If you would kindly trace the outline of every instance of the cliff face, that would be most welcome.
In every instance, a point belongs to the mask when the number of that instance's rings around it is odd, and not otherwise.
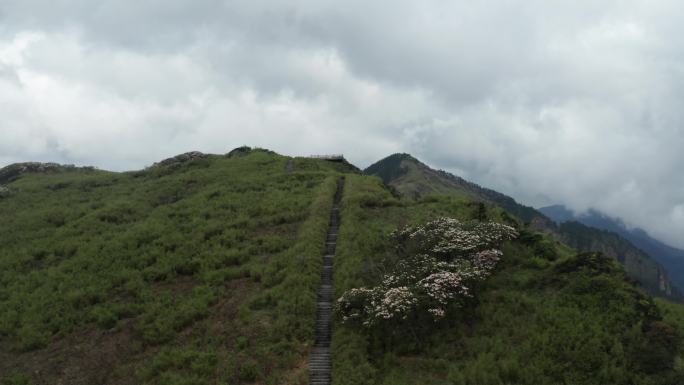
[[[541,208],[538,210],[540,211],[559,224],[564,222],[575,221],[587,226],[615,233],[627,240],[638,249],[652,258],[664,267],[670,274],[674,285],[679,288],[684,288],[684,250],[675,248],[655,239],[642,229],[634,228],[628,228],[621,219],[608,216],[596,210],[590,210],[587,212],[579,215],[561,205],[555,205]]]
[[[669,297],[679,297],[680,293],[672,283],[665,268],[659,264],[647,254],[637,248],[628,241],[615,233],[590,227],[574,221],[569,221],[561,224],[558,228],[562,241],[570,246],[582,251],[599,251],[605,255],[617,260],[624,265],[626,271],[651,293],[663,295]]]
[[[630,277],[640,283],[644,289],[654,295],[680,300],[681,294],[672,282],[666,269],[648,254],[636,247],[628,240],[615,233],[598,229],[578,223],[558,225],[543,213],[533,208],[517,203],[513,198],[493,190],[485,188],[442,170],[435,170],[408,154],[395,154],[377,162],[366,169],[364,173],[380,177],[386,184],[394,188],[404,196],[417,198],[432,194],[458,194],[486,204],[498,206],[515,216],[532,229],[548,234],[556,240],[581,251],[599,251],[621,263]]]

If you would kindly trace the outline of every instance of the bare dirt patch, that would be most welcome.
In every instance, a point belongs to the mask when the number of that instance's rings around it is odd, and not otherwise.
[[[21,353],[11,352],[3,348],[0,352],[0,373],[8,375],[15,373],[21,373],[29,376],[35,385],[76,385],[109,384],[118,385],[131,384],[132,373],[126,373],[125,364],[130,358],[135,339],[132,329],[131,320],[125,320],[120,331],[89,329],[73,333],[53,342],[46,348],[34,351]],[[123,369],[119,376],[115,376],[113,372],[114,367]]]

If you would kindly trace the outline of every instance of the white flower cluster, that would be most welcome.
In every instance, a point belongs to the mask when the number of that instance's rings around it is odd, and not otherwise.
[[[516,238],[518,234],[513,227],[493,222],[464,222],[451,218],[439,218],[421,226],[407,227],[392,234],[397,241],[409,241],[415,243],[419,248],[431,253],[445,255],[470,253],[496,246],[504,241]]]
[[[397,287],[377,287],[373,289],[361,288],[352,289],[339,298],[336,305],[336,310],[341,314],[343,322],[354,320],[359,320],[366,326],[371,326],[378,320],[405,319],[413,311],[418,303],[418,299],[411,290],[410,288],[403,286]]]
[[[411,250],[416,253],[404,256],[397,265],[393,274],[384,276],[381,284],[373,288],[355,288],[344,294],[337,302],[336,311],[342,316],[342,321],[359,320],[364,326],[371,326],[383,321],[408,319],[409,315],[424,312],[435,319],[443,318],[447,313],[448,308],[458,307],[465,298],[472,297],[472,288],[474,284],[487,278],[492,272],[503,255],[498,248],[502,242],[517,237],[517,233],[513,227],[491,222],[470,222],[464,223],[452,218],[441,218],[416,227],[408,227],[392,234],[395,240],[403,245],[399,249],[406,249],[406,244],[413,242]]]
[[[400,317],[405,319],[410,310],[417,304],[417,299],[413,294],[408,287],[403,286],[390,288],[382,293],[381,297],[376,300],[371,300],[371,306],[377,318],[388,319],[396,317]]]
[[[444,271],[439,271],[419,280],[418,285],[425,291],[427,295],[441,305],[447,305],[450,300],[457,296],[468,296],[470,295],[468,287],[465,286],[464,277],[460,274],[456,272]]]
[[[478,271],[483,272],[488,275],[496,266],[498,262],[503,255],[503,251],[496,249],[491,249],[485,250],[479,252],[474,255],[472,260],[474,268]]]

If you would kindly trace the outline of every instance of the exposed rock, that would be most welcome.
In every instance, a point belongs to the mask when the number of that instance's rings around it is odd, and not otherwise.
[[[4,186],[0,185],[0,198],[3,198],[9,195],[10,193],[10,189]]]
[[[163,160],[154,164],[150,167],[169,166],[176,166],[197,159],[202,159],[208,157],[208,155],[198,151],[194,151],[185,153],[169,158]]]
[[[7,184],[17,179],[24,174],[33,173],[45,173],[58,172],[77,169],[92,170],[95,168],[91,167],[77,167],[73,165],[63,165],[55,163],[25,162],[27,163],[15,163],[0,169],[0,183]]]
[[[249,154],[252,150],[252,148],[248,146],[242,146],[234,149],[229,152],[226,156],[229,158],[239,156],[243,156]]]
[[[247,146],[243,146],[233,149],[224,156],[228,158],[245,156],[254,153],[259,152],[273,155],[277,155],[277,153],[271,150],[263,148],[255,147],[254,148]]]

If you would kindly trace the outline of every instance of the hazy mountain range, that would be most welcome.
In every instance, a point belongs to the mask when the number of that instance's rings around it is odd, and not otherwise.
[[[681,298],[679,290],[673,284],[664,260],[656,259],[643,247],[639,247],[627,237],[612,228],[597,226],[591,223],[577,222],[563,220],[554,222],[555,217],[544,212],[518,203],[512,198],[498,192],[485,188],[442,170],[435,170],[408,154],[393,154],[375,163],[363,171],[367,174],[375,175],[404,195],[416,197],[438,194],[459,194],[473,200],[501,207],[538,230],[548,234],[558,241],[583,251],[599,251],[623,264],[628,274],[652,294],[675,299]],[[669,254],[670,267],[681,260],[674,254]],[[672,274],[681,277],[680,270],[673,270]],[[662,249],[668,247],[660,243]],[[560,210],[550,210],[555,213]],[[684,267],[684,257],[681,262]]]
[[[585,213],[578,214],[562,205],[555,205],[539,208],[539,211],[559,224],[571,221],[575,221],[591,227],[613,232],[628,240],[637,247],[642,250],[665,267],[668,271],[671,280],[675,283],[678,288],[684,288],[684,250],[679,249],[668,245],[652,237],[645,230],[638,228],[630,228],[620,218],[614,218],[592,209]]]

